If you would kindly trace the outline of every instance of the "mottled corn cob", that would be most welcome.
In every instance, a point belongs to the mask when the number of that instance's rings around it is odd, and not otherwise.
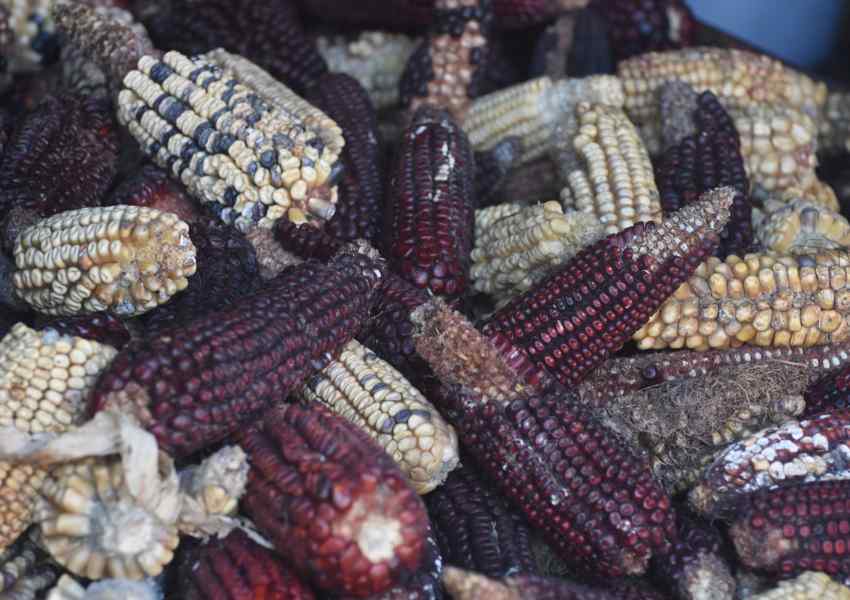
[[[9,71],[16,72],[38,70],[56,60],[59,55],[60,42],[57,37],[54,24],[48,14],[50,0],[5,0],[4,7],[7,12],[8,26],[12,34],[12,43],[7,61]]]
[[[0,342],[0,426],[12,426],[25,433],[62,432],[78,422],[85,410],[85,401],[98,376],[108,365],[117,352],[112,347],[79,338],[61,335],[54,330],[36,331],[19,322]],[[47,473],[42,467],[0,461],[0,548],[8,546],[30,525],[34,502]]]
[[[127,205],[149,207],[165,212],[170,212],[175,214],[182,220],[188,223],[204,218],[202,211],[186,192],[182,185],[168,178],[168,173],[153,165],[146,165],[133,176],[127,179],[115,188],[104,202],[105,205]]]
[[[694,508],[704,514],[718,514],[730,509],[736,500],[748,494],[773,487],[848,478],[846,455],[850,452],[850,410],[838,410],[799,421],[791,420],[781,425],[763,430],[726,448],[704,472],[699,483],[690,493],[689,499]]]
[[[474,466],[464,466],[452,471],[445,484],[424,498],[444,561],[448,564],[474,570],[491,577],[501,577],[523,573],[536,574],[538,571],[531,552],[529,528],[522,517],[508,509],[500,497],[476,475]]]
[[[256,228],[246,234],[245,237],[254,250],[259,270],[260,281],[272,280],[289,267],[303,261],[291,253],[283,249],[282,245],[277,241],[273,231],[263,228]],[[315,231],[319,230],[305,225],[304,227]]]
[[[557,167],[549,157],[543,157],[519,166],[515,166],[507,176],[504,182],[496,192],[492,202],[513,203],[528,205],[541,202],[545,202],[557,197],[562,187]]]
[[[424,106],[417,111],[404,135],[388,193],[384,230],[386,251],[390,265],[401,275],[416,286],[447,297],[461,296],[467,289],[469,273],[469,256],[472,246],[475,204],[474,187],[474,158],[465,134],[446,112]]]
[[[574,385],[611,353],[617,351],[678,286],[716,248],[718,231],[725,226],[734,192],[732,188],[720,188],[704,195],[701,201],[677,211],[660,224],[642,223],[608,237],[585,249],[559,270],[494,314],[483,328],[488,337],[500,334],[523,351],[538,368],[550,371],[564,384]]]
[[[43,580],[40,571],[47,571],[46,575],[53,571],[53,569],[44,569],[44,555],[34,540],[33,530],[27,535],[23,535],[13,544],[4,550],[0,551],[0,596],[5,600],[11,600],[19,597],[18,594],[33,587],[31,582]],[[49,586],[51,581],[46,581],[41,587]]]
[[[484,207],[491,203],[493,196],[499,193],[500,189],[508,178],[515,164],[519,159],[523,151],[521,138],[516,137],[508,137],[485,152],[475,152],[475,165],[476,171],[475,178],[476,194],[479,206]]]
[[[594,215],[578,212],[564,214],[559,202],[552,201],[527,207],[515,204],[503,204],[476,211],[475,244],[471,254],[472,265],[470,272],[474,289],[492,296],[502,302],[527,291],[550,273],[571,259],[582,249],[603,237],[603,227]]]
[[[850,589],[845,585],[834,580],[827,575],[822,573],[807,571],[790,581],[782,582],[775,588],[756,596],[752,596],[752,600],[850,600]]]
[[[340,157],[343,172],[338,184],[338,200],[335,213],[325,226],[328,232],[341,240],[350,241],[361,238],[375,244],[379,241],[383,202],[383,173],[376,113],[366,92],[358,82],[348,75],[331,73],[319,78],[305,98],[339,124],[346,142]]]
[[[312,363],[327,353],[334,354],[358,332],[366,320],[382,277],[382,262],[346,251],[325,266],[310,262],[287,270],[257,293],[244,298],[241,302],[166,330],[154,336],[132,341],[122,350],[99,381],[91,400],[91,409],[117,408],[134,413],[145,427],[157,437],[160,448],[179,458],[220,440],[301,385],[318,366]]]
[[[845,366],[840,369],[824,376],[816,382],[808,387],[805,393],[806,407],[803,415],[807,417],[839,409],[850,409],[850,367]]]
[[[590,5],[603,15],[608,25],[608,35],[617,62],[648,52],[673,49],[689,46],[696,28],[691,12],[685,3],[678,0],[596,0]]]
[[[427,515],[421,502],[391,458],[360,429],[321,405],[289,405],[266,414],[261,424],[240,435],[240,443],[247,453],[252,466],[243,506],[260,530],[269,536],[282,556],[323,590],[363,597],[383,592],[418,568],[424,554],[428,527]]]
[[[31,573],[19,580],[10,588],[4,591],[2,596],[4,600],[37,600],[44,597],[44,593],[56,580],[59,575],[58,569],[54,565],[45,564],[38,567]]]
[[[662,150],[666,152],[670,148],[677,145],[686,138],[697,134],[698,130],[694,113],[697,107],[699,95],[693,87],[684,81],[673,79],[663,84],[657,91],[659,106],[659,113],[661,121]],[[729,122],[734,130],[734,124],[727,118]]]
[[[93,207],[60,213],[42,221],[22,232],[16,244],[14,283],[19,295],[38,312],[55,315],[76,315],[106,310],[123,317],[141,314],[165,302],[188,285],[188,277],[195,273],[195,248],[188,235],[188,225],[172,214],[152,209],[128,206]]]
[[[304,584],[285,562],[273,552],[258,544],[241,530],[236,529],[225,538],[190,545],[186,550],[181,548],[178,559],[179,571],[176,581],[180,596],[186,600],[205,600],[209,598],[220,600],[241,600],[245,598],[262,598],[266,600],[313,600],[314,595],[308,586]]]
[[[828,95],[821,117],[818,121],[818,138],[817,147],[818,151],[827,154],[839,154],[850,151],[850,92],[831,91]]]
[[[604,226],[606,234],[613,234],[642,221],[661,222],[662,210],[649,157],[635,129],[622,109],[600,104],[579,103],[572,115],[554,129],[553,158],[560,166],[561,177],[564,184],[560,196],[565,208],[594,214]]]
[[[13,208],[32,210],[41,216],[49,216],[66,210],[99,205],[117,172],[118,147],[117,126],[109,113],[109,105],[105,101],[69,95],[59,96],[48,95],[32,113],[25,116],[9,139],[0,171],[0,215]]]
[[[134,581],[123,579],[106,579],[91,584],[88,588],[84,588],[72,577],[68,575],[63,575],[49,592],[45,600],[113,600],[119,598],[123,600],[160,600],[162,594],[151,578],[143,581]]]
[[[757,228],[756,234],[763,248],[772,252],[798,254],[813,253],[823,250],[839,250],[850,246],[850,224],[845,217],[814,202],[802,199],[795,200],[768,214]]]
[[[309,380],[300,393],[304,399],[322,403],[363,430],[393,458],[418,494],[426,494],[442,484],[446,477],[458,464],[458,447],[457,438],[452,427],[445,422],[435,407],[395,369],[357,341],[353,340],[344,346],[338,358]]]
[[[125,321],[109,313],[102,312],[72,317],[52,317],[36,320],[36,329],[52,329],[64,336],[78,337],[110,346],[116,349],[121,349],[131,338],[131,333],[127,328]]]
[[[723,261],[712,257],[698,268],[692,277],[675,292],[634,336],[640,349],[683,348],[698,349],[737,347],[745,343],[761,346],[808,346],[844,341],[850,334],[850,327],[845,320],[845,314],[850,306],[850,292],[845,288],[850,268],[850,257],[843,250],[812,255],[748,254],[741,258],[732,254]]]

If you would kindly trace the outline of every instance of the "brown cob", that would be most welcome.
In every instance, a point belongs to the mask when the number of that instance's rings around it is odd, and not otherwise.
[[[261,424],[241,434],[239,440],[252,465],[243,507],[258,527],[271,538],[276,548],[286,560],[323,590],[363,597],[385,591],[419,566],[425,551],[427,516],[423,505],[396,465],[365,433],[319,404],[305,407],[296,404],[282,407],[266,414]]]

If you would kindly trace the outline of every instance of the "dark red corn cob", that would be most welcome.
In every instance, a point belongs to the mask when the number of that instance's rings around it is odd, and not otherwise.
[[[482,331],[489,336],[501,335],[524,352],[537,367],[549,371],[565,385],[575,385],[612,353],[618,351],[673,292],[716,247],[718,230],[725,225],[734,190],[723,188],[706,195],[704,200],[672,215],[662,224],[641,223],[605,238],[581,252],[557,272],[495,313],[485,325]]]
[[[515,136],[511,136],[504,139],[488,150],[475,153],[475,166],[476,194],[478,206],[483,207],[492,204],[495,196],[509,174],[512,168],[523,152],[523,146],[521,138]]]
[[[737,192],[733,201],[729,223],[720,234],[721,240],[717,255],[723,258],[730,254],[742,255],[751,250],[753,240],[752,219],[752,206],[749,195],[749,184],[740,150],[740,140],[733,122],[714,94],[707,90],[699,95],[694,113],[697,130],[695,135],[685,137],[682,141],[666,150],[658,163],[656,179],[664,212],[668,214],[697,200],[702,193],[719,186],[732,186]]]
[[[271,539],[282,556],[323,590],[362,598],[386,591],[418,570],[426,550],[428,519],[424,506],[391,458],[360,429],[318,404],[304,406],[286,405],[265,414],[261,424],[240,435],[238,441],[248,455],[251,466],[243,507],[259,528]]]
[[[375,244],[379,241],[383,199],[383,180],[377,118],[374,108],[364,88],[350,75],[333,73],[322,76],[307,94],[306,99],[320,109],[341,127],[345,140],[345,146],[340,156],[343,172],[338,185],[338,199],[334,215],[325,226],[328,232],[341,240],[350,241],[361,238]]]
[[[104,101],[67,95],[46,97],[31,114],[26,115],[8,142],[0,170],[0,215],[14,207],[34,210],[44,217],[68,210],[99,205],[117,171],[118,146],[117,127],[113,120],[109,104]]]
[[[162,449],[180,458],[222,439],[303,382],[316,368],[314,361],[328,353],[332,354],[357,334],[366,321],[382,277],[383,262],[346,250],[326,265],[307,263],[286,270],[261,290],[233,305],[148,337],[130,342],[118,355],[99,380],[91,399],[92,412],[109,407],[135,412],[143,425],[156,436]]]
[[[434,0],[360,0],[356,2],[341,2],[337,0],[296,0],[305,14],[321,20],[341,22],[361,28],[399,29],[420,28],[429,25],[433,12]]]
[[[839,409],[850,409],[850,366],[845,366],[839,371],[825,376],[810,387],[804,395],[806,406],[803,416],[806,417],[825,412],[829,412]]]
[[[188,223],[203,218],[203,212],[198,205],[186,192],[182,185],[171,179],[166,172],[154,165],[146,165],[135,174],[117,186],[104,203],[106,205],[126,205],[143,206],[177,214],[180,218]]]
[[[608,35],[617,62],[642,53],[675,49],[691,45],[695,31],[694,19],[688,7],[680,0],[592,0],[591,5],[603,15],[608,25]]]
[[[396,271],[419,288],[428,288],[435,294],[456,298],[464,293],[468,283],[469,257],[472,247],[475,205],[474,188],[474,158],[466,135],[447,113],[424,106],[416,112],[399,148],[399,159],[389,187],[384,234],[388,261]]]
[[[330,260],[342,247],[345,243],[322,229],[306,225],[298,225],[287,219],[278,219],[273,226],[274,236],[284,250],[293,254],[305,260],[314,259],[323,262]]]
[[[491,577],[503,577],[520,573],[538,573],[531,549],[529,529],[523,518],[509,510],[500,497],[474,473],[474,467],[463,466],[454,470],[440,487],[424,497],[444,560],[449,564],[480,572]]]
[[[186,550],[181,549],[174,593],[185,600],[314,600],[314,593],[279,556],[255,542],[240,529],[236,529],[223,539],[214,538],[205,543],[194,543]]]
[[[122,320],[110,313],[103,312],[73,317],[65,317],[37,319],[35,324],[37,329],[51,328],[64,335],[75,336],[109,345],[119,350],[131,340],[131,334]]]
[[[735,519],[728,530],[742,564],[752,569],[786,577],[810,570],[825,572],[833,576],[850,576],[850,481],[842,480],[812,483],[760,491],[742,498],[736,506]]]

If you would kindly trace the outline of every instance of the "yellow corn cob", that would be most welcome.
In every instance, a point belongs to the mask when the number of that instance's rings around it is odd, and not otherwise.
[[[334,411],[357,425],[378,442],[400,467],[419,494],[425,494],[437,487],[458,463],[458,442],[453,428],[445,422],[434,406],[395,369],[354,339],[346,345],[337,359],[329,364],[303,387],[301,393],[306,400],[322,402]]]
[[[818,151],[828,154],[832,154],[850,151],[850,92],[829,92],[822,115],[818,123]]]
[[[603,227],[594,215],[578,212],[564,213],[558,201],[550,201],[543,204],[526,207],[514,204],[501,204],[476,211],[475,224],[475,246],[471,254],[472,265],[470,273],[475,290],[491,295],[500,303],[528,290],[536,283],[575,255],[579,250],[604,236]]]
[[[640,221],[661,221],[662,209],[651,162],[636,130],[622,109],[599,104],[579,103],[574,114],[555,128],[555,160],[559,165],[564,186],[561,192],[561,199],[565,208],[594,214],[604,226],[606,235],[616,233]]]
[[[850,335],[847,319],[850,315],[850,254],[835,251],[813,255],[749,254],[741,258],[731,254],[724,262],[712,257],[698,268],[694,275],[675,292],[634,336],[640,349],[680,348],[685,347],[699,350],[734,347],[747,343],[762,346],[813,346],[846,340]]]
[[[798,199],[783,205],[765,217],[756,229],[756,236],[766,250],[779,253],[803,254],[828,249],[837,249],[850,246],[850,223],[839,213],[825,208],[805,199]]]
[[[825,573],[811,571],[807,571],[792,580],[782,582],[774,589],[751,597],[751,600],[850,600],[850,588],[835,580]]]
[[[188,285],[187,277],[196,272],[195,249],[188,235],[188,225],[173,214],[145,207],[117,206],[87,208],[60,213],[24,230],[18,238],[15,249],[16,271],[13,278],[18,294],[37,311],[53,315],[76,315],[106,310],[125,317],[141,314],[163,303]]]
[[[36,331],[18,322],[0,342],[0,426],[12,426],[25,433],[60,432],[67,430],[81,418],[85,410],[86,397],[101,371],[110,363],[117,351],[112,347],[77,337],[63,336],[52,330]],[[31,523],[33,504],[46,474],[44,469],[30,465],[17,465],[0,461],[0,548],[4,548],[13,542]]]

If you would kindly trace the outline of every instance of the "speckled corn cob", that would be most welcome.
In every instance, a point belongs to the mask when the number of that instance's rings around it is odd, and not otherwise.
[[[585,249],[555,273],[493,315],[483,328],[487,335],[501,334],[523,351],[538,368],[550,371],[564,384],[574,385],[610,354],[618,350],[633,333],[643,327],[646,320],[716,247],[718,231],[725,226],[734,193],[733,188],[720,188],[704,195],[701,201],[677,211],[660,224],[642,223],[608,237]]]
[[[574,256],[582,249],[603,237],[603,227],[594,215],[578,212],[564,214],[559,202],[551,201],[540,205],[525,207],[514,204],[503,204],[476,211],[475,244],[471,254],[472,265],[470,272],[474,289],[492,296],[504,303],[514,296],[525,292]]]
[[[642,221],[661,221],[662,214],[658,191],[656,187],[651,162],[635,129],[622,109],[599,104],[579,103],[574,114],[554,129],[554,146],[553,157],[560,167],[562,181],[565,185],[560,195],[565,208],[594,214],[604,226],[606,234],[613,234]]]
[[[78,337],[110,346],[116,349],[121,349],[131,338],[131,333],[127,328],[125,321],[109,313],[102,312],[72,317],[50,317],[36,320],[36,329],[52,329],[64,336]]]
[[[444,421],[435,407],[395,369],[357,341],[352,339],[342,350],[339,356],[309,381],[300,393],[303,398],[325,404],[335,413],[354,423],[374,440],[393,458],[418,494],[426,494],[442,484],[446,477],[458,464],[458,443],[453,428]]]
[[[764,593],[752,596],[750,600],[850,600],[850,589],[845,585],[834,580],[824,573],[807,571],[793,580],[779,583],[777,587]]]
[[[850,409],[850,367],[844,365],[841,369],[825,375],[815,383],[809,386],[805,392],[806,408],[804,416],[811,416],[839,409]]]
[[[681,80],[673,79],[663,84],[657,91],[659,106],[659,113],[661,121],[662,150],[667,151],[670,147],[678,145],[682,140],[697,133],[697,124],[693,114],[697,106],[699,94],[692,86]]]
[[[697,486],[690,491],[690,504],[703,514],[718,514],[730,509],[736,500],[747,494],[772,487],[848,478],[846,457],[850,450],[850,410],[837,410],[799,421],[791,420],[781,425],[763,430],[726,448],[704,472]]]
[[[94,385],[97,377],[108,365],[117,352],[112,347],[79,338],[61,335],[52,329],[38,332],[18,322],[0,342],[0,426],[12,426],[25,433],[64,432],[83,416],[86,397]],[[26,464],[0,463],[0,548],[8,546],[29,526],[35,500],[47,473],[43,468]]]
[[[179,566],[178,584],[180,597],[186,600],[205,600],[209,598],[220,600],[241,600],[245,598],[262,598],[268,600],[313,600],[314,594],[279,556],[254,541],[241,530],[235,530],[223,539],[215,539],[202,544],[194,544],[185,550],[181,548],[178,560]]]
[[[687,5],[679,0],[596,0],[590,5],[602,14],[608,23],[608,35],[617,62],[652,51],[667,50],[689,46],[696,29],[693,17]]]
[[[93,583],[86,588],[81,585],[72,577],[68,575],[63,575],[49,592],[45,600],[111,600],[119,598],[123,600],[158,600],[162,598],[161,592],[151,578],[143,581],[134,581],[123,579],[107,579]]]
[[[384,233],[388,260],[395,270],[418,287],[450,297],[462,295],[468,286],[469,256],[472,246],[475,204],[474,189],[474,159],[466,136],[446,112],[424,107],[417,111],[405,133],[388,192]]]
[[[123,317],[141,314],[165,302],[188,285],[188,277],[195,273],[195,248],[188,236],[188,225],[172,214],[152,209],[128,206],[111,206],[67,211],[46,219],[23,231],[16,244],[14,284],[20,296],[39,312],[55,315],[73,315],[107,310]]]
[[[459,567],[472,569],[490,577],[501,577],[523,573],[538,573],[531,551],[529,528],[522,517],[508,509],[500,497],[476,475],[474,466],[463,466],[452,472],[444,484],[425,498],[432,524],[445,562]]]
[[[850,292],[845,288],[850,268],[850,257],[843,250],[812,255],[747,254],[742,258],[731,254],[724,262],[712,257],[698,268],[693,276],[675,292],[634,336],[640,349],[687,348],[698,349],[737,347],[745,343],[761,346],[808,346],[844,341],[850,334],[850,328],[844,317],[850,305]]]
[[[50,0],[8,0],[3,4],[8,12],[8,26],[14,35],[8,67],[11,72],[17,72],[38,70],[58,59],[60,45],[55,29],[55,25],[48,15]]]
[[[363,597],[386,591],[407,574],[417,569],[424,554],[428,523],[424,506],[390,457],[359,428],[319,404],[308,407],[289,405],[266,414],[261,424],[240,436],[240,443],[247,453],[252,466],[243,507],[259,528],[269,536],[282,556],[323,590]]]
[[[134,175],[125,180],[113,190],[104,202],[105,205],[127,205],[147,207],[176,214],[180,219],[188,223],[204,218],[203,211],[186,192],[182,185],[168,178],[168,174],[163,170],[153,165],[146,165]]]
[[[484,207],[492,203],[492,199],[500,190],[512,171],[523,151],[521,138],[515,137],[508,137],[485,152],[475,152],[475,165],[476,171],[475,178],[476,194],[479,206]]]
[[[135,413],[142,424],[157,437],[160,448],[179,458],[220,440],[301,385],[317,367],[313,362],[328,353],[334,354],[358,332],[366,321],[383,274],[383,263],[347,249],[327,265],[308,263],[288,269],[258,292],[236,304],[166,330],[155,336],[132,341],[120,353],[100,379],[90,402],[94,410],[112,407]]]
[[[850,151],[850,92],[843,92],[833,91],[828,94],[822,116],[818,121],[818,139],[817,150],[826,154],[839,154]]]
[[[822,250],[839,250],[850,246],[850,223],[839,213],[825,208],[813,202],[801,199],[793,201],[766,216],[757,229],[756,234],[763,248],[772,252],[798,254],[813,253]]]

